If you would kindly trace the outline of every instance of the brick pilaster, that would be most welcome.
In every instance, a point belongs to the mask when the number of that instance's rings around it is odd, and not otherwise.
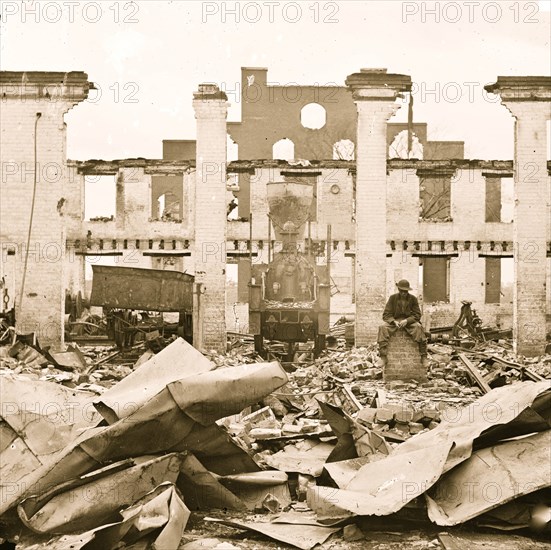
[[[152,215],[151,196],[151,174],[145,174],[144,168],[140,167],[121,167],[118,172],[116,185],[117,189],[117,209],[115,218],[118,229],[130,233],[139,234],[148,223]]]

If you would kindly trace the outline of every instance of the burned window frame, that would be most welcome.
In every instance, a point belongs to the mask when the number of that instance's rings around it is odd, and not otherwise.
[[[438,168],[436,169],[424,170],[420,169],[416,171],[419,179],[419,220],[426,222],[452,222],[452,179],[456,170],[442,169]],[[427,191],[425,185],[428,182],[432,182],[435,186],[437,182],[442,184],[442,190],[436,189],[431,192]],[[424,196],[429,195],[429,203],[427,206]],[[439,204],[444,202],[443,206]]]
[[[504,201],[504,195],[507,196],[504,192],[504,188],[507,183],[502,180],[513,180],[514,176],[512,173],[501,173],[483,172],[482,175],[485,180],[485,223],[511,223],[512,219],[504,219],[504,206],[512,206],[510,202]]]

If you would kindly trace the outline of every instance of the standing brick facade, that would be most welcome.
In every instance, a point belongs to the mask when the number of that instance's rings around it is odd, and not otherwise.
[[[226,324],[225,320],[226,294],[226,154],[226,120],[228,104],[226,95],[214,85],[202,84],[194,95],[193,105],[197,122],[196,177],[195,208],[195,230],[194,247],[196,283],[203,285],[204,293],[201,297],[203,307],[202,326],[200,330],[202,342],[197,346],[205,349],[226,352]]]
[[[365,71],[348,76],[346,83],[352,92],[358,110],[357,141],[356,212],[356,260],[355,264],[356,314],[355,333],[356,345],[363,346],[375,340],[386,300],[387,236],[387,148],[386,140],[387,121],[400,106],[395,101],[399,93],[410,89],[411,81],[409,76],[390,74],[379,71]]]
[[[47,72],[1,72],[0,77],[1,106],[0,129],[0,143],[2,174],[0,189],[0,206],[1,276],[11,277],[13,286],[10,306],[16,305],[16,329],[22,333],[35,332],[41,344],[58,344],[63,341],[63,316],[65,244],[64,230],[65,200],[63,196],[64,182],[69,177],[66,159],[66,127],[63,114],[85,99],[91,86],[84,72],[59,73]]]
[[[471,301],[485,323],[511,327],[513,306],[504,293],[499,301],[488,300],[488,262],[515,256],[515,350],[522,355],[542,354],[545,344],[545,317],[551,303],[549,258],[545,256],[551,239],[549,217],[549,163],[545,154],[546,122],[550,116],[550,79],[541,77],[502,77],[487,90],[497,92],[516,119],[516,222],[488,210],[500,201],[489,196],[486,189],[493,186],[492,197],[513,174],[513,162],[459,159],[427,160],[387,158],[389,140],[400,127],[386,123],[398,105],[394,99],[411,85],[409,77],[378,71],[364,71],[348,77],[349,103],[357,113],[357,161],[310,159],[310,163],[264,159],[234,161],[227,169],[240,177],[239,209],[247,215],[227,223],[225,206],[231,197],[226,188],[226,96],[213,85],[202,85],[194,98],[197,121],[196,162],[177,160],[189,155],[172,152],[168,159],[66,162],[64,112],[85,98],[91,85],[84,73],[0,73],[1,100],[0,276],[5,276],[10,299],[7,307],[18,306],[18,332],[37,331],[42,344],[62,342],[63,292],[85,291],[84,253],[88,264],[106,261],[103,257],[115,255],[116,265],[197,271],[197,280],[204,288],[205,317],[198,317],[197,347],[221,350],[225,348],[224,322],[225,292],[226,246],[240,262],[240,274],[248,283],[248,257],[242,258],[250,236],[248,213],[253,212],[252,261],[265,261],[269,237],[265,184],[285,177],[284,172],[299,172],[316,179],[316,214],[311,226],[311,238],[324,250],[328,224],[332,225],[332,319],[357,310],[358,345],[374,342],[386,298],[395,291],[395,281],[408,278],[419,298],[424,298],[425,278],[441,286],[441,271],[436,275],[427,266],[434,256],[447,261],[447,295],[444,301],[427,292],[423,310],[431,326],[452,324],[458,317],[462,299]],[[84,176],[116,177],[117,205],[114,220],[84,220]],[[421,189],[426,178],[441,174],[450,177],[450,217],[439,220],[420,218]],[[158,219],[154,181],[158,178],[179,197],[181,219]],[[34,150],[35,122],[37,150],[37,188],[24,295],[20,298],[34,180]],[[292,106],[293,121],[299,125],[297,110]],[[246,331],[246,312],[238,317]],[[322,137],[323,131],[308,130],[314,136]],[[247,133],[247,143],[254,145],[254,139]]]

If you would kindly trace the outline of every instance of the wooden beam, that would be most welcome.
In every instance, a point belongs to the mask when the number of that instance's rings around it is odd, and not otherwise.
[[[535,382],[540,381],[545,379],[528,367],[526,367],[521,364],[510,361],[505,360],[493,355],[489,357],[496,362],[505,366],[508,368],[514,368],[520,371],[527,378]]]
[[[459,357],[464,364],[473,379],[484,393],[488,393],[491,389],[487,382],[485,381],[480,372],[474,364],[462,353],[460,353]]]

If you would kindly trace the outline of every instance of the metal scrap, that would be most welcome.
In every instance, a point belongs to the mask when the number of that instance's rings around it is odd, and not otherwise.
[[[340,527],[323,527],[316,525],[312,525],[308,523],[300,525],[295,523],[290,524],[261,521],[238,521],[224,520],[213,518],[204,518],[205,520],[219,523],[240,529],[256,531],[276,540],[290,544],[303,550],[309,550],[318,544],[322,544],[326,540],[334,533],[340,530]]]
[[[323,516],[334,517],[346,514],[369,515],[387,515],[398,511],[409,502],[432,487],[442,475],[471,456],[473,445],[479,437],[496,425],[512,423],[536,401],[537,397],[550,394],[548,382],[534,383],[521,383],[496,389],[479,400],[476,407],[471,406],[460,410],[456,420],[443,422],[435,429],[416,436],[397,447],[387,459],[363,465],[343,490],[317,486],[308,492],[308,501],[312,508]],[[499,419],[486,413],[489,407],[500,411]],[[524,428],[524,434],[532,433],[534,426],[530,421]],[[517,426],[515,435],[521,435],[524,426]],[[495,444],[504,435],[495,431]],[[509,407],[514,396],[516,407]]]
[[[551,431],[547,430],[533,435],[478,450],[467,460],[443,476],[429,493],[425,495],[428,505],[428,513],[431,520],[438,525],[447,526],[462,523],[507,502],[551,485],[550,451],[551,447]]]
[[[0,349],[2,405],[0,470],[4,484],[0,489],[0,512],[16,505],[30,527],[64,533],[71,531],[60,514],[75,514],[74,526],[85,533],[66,534],[51,541],[52,549],[112,548],[119,544],[168,544],[167,548],[177,547],[190,511],[224,509],[242,517],[224,524],[255,531],[301,548],[310,548],[340,529],[342,519],[358,515],[403,517],[413,509],[426,519],[446,526],[475,518],[481,523],[504,528],[533,527],[531,515],[545,495],[537,496],[549,485],[544,471],[551,424],[549,382],[515,382],[549,375],[550,357],[518,364],[498,343],[488,343],[458,355],[452,346],[430,344],[429,381],[423,384],[383,383],[375,346],[344,351],[342,343],[287,375],[278,363],[257,363],[246,338],[227,355],[200,353],[180,338],[156,353],[150,351],[137,362],[123,355],[100,356],[85,350],[86,361],[96,360],[80,387],[97,388],[100,396],[35,379],[76,381],[76,373],[25,365]],[[152,453],[170,453],[180,464],[148,485],[138,481],[136,492],[123,501],[78,503],[87,490],[98,494],[127,484],[121,482]],[[481,500],[484,483],[500,483],[508,471],[524,490],[506,491],[491,506]],[[476,481],[469,500],[450,497],[448,487]],[[21,405],[38,399],[40,415],[22,414]],[[286,510],[271,522],[249,515],[256,510],[271,513]],[[100,512],[108,510],[119,517],[107,526]],[[17,368],[33,374],[35,380],[11,374]],[[430,513],[422,506],[426,496]],[[535,466],[521,470],[526,461]],[[75,511],[67,507],[72,498]],[[105,387],[93,385],[100,379]]]

